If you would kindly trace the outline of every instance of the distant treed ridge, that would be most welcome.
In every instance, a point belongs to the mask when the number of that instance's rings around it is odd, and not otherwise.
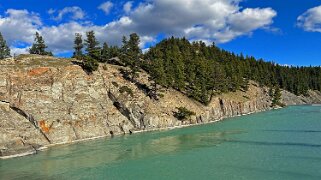
[[[162,41],[155,46],[151,48],[145,56],[145,63],[148,64],[145,69],[153,73],[151,75],[155,74],[152,67],[160,72],[163,72],[163,75],[159,75],[159,84],[167,87],[171,87],[181,91],[194,98],[204,103],[208,103],[212,95],[219,93],[240,90],[247,91],[249,80],[257,81],[262,86],[267,86],[274,89],[284,89],[299,95],[307,95],[308,90],[321,90],[321,67],[295,67],[284,66],[271,62],[266,62],[261,59],[256,59],[250,56],[237,55],[219,48],[213,44],[208,46],[203,42],[190,42],[184,38],[175,38],[173,37]]]

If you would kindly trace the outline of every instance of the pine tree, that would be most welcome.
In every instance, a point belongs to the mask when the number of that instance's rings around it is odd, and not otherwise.
[[[87,55],[96,60],[99,60],[101,55],[101,48],[99,47],[99,43],[95,36],[95,35],[94,31],[90,31],[86,33],[87,39],[85,39],[85,42]]]
[[[281,91],[279,87],[280,86],[276,86],[275,90],[274,90],[272,102],[272,107],[278,106],[282,106],[281,101],[280,103],[281,99]]]
[[[181,55],[178,46],[174,46],[172,50],[172,57],[174,72],[174,76],[175,88],[179,90],[183,90],[185,86],[185,77],[184,70],[185,72],[185,67],[182,56]]]
[[[80,33],[76,33],[75,35],[74,46],[75,51],[73,55],[74,58],[79,58],[83,56],[83,54],[82,50],[84,46],[83,44],[82,35]]]
[[[122,55],[121,57],[122,59],[125,63],[127,65],[130,67],[130,75],[132,80],[134,80],[138,75],[139,67],[139,63],[141,54],[141,50],[139,47],[140,40],[139,36],[135,33],[131,34],[129,39],[128,42],[126,37],[123,37]]]
[[[93,57],[88,56],[84,56],[83,59],[83,69],[85,69],[88,73],[92,73],[94,71],[98,70],[99,65],[97,60],[92,58]]]
[[[121,52],[120,48],[117,46],[112,46],[110,47],[109,48],[109,60],[110,58],[119,57],[121,53]]]
[[[106,62],[111,58],[112,58],[110,54],[110,50],[108,44],[105,42],[103,45],[102,51],[101,54],[101,58],[100,58],[102,62]]]
[[[47,52],[46,49],[47,47],[43,38],[38,32],[36,32],[34,42],[31,48],[29,49],[29,53],[32,54],[44,55],[48,55],[52,56],[52,53],[51,52]]]
[[[10,49],[7,45],[6,41],[3,37],[1,31],[0,33],[0,59],[3,59],[11,56],[10,53]]]
[[[155,99],[159,99],[158,98],[157,90],[158,91],[157,85],[166,86],[166,76],[164,66],[164,61],[161,57],[161,52],[158,50],[156,50],[155,55],[158,57],[151,61],[150,70],[150,81],[151,79],[154,83],[153,88],[153,95],[152,95]]]

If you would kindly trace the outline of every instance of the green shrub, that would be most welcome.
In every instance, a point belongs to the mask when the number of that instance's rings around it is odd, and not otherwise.
[[[159,92],[158,97],[163,98],[164,96],[165,95],[160,93]]]
[[[103,68],[103,70],[107,71],[108,69],[107,65],[104,65]]]
[[[174,113],[174,117],[175,117],[179,120],[183,121],[189,118],[191,118],[189,117],[196,114],[196,113],[187,109],[186,107],[180,107],[176,109],[179,111],[175,112]]]
[[[98,61],[89,56],[85,56],[83,59],[83,69],[91,73],[92,73],[92,72],[97,70],[99,65]]]
[[[112,83],[115,87],[119,87],[118,83],[114,81]]]
[[[122,86],[119,90],[119,91],[121,94],[126,93],[133,97],[133,93],[132,89],[131,89],[127,86]]]

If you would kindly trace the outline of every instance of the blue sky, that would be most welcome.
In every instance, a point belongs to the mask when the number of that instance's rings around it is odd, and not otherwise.
[[[0,0],[0,30],[15,53],[24,53],[33,41],[32,35],[38,30],[44,37],[50,49],[57,55],[70,55],[72,50],[72,44],[74,33],[79,32],[83,34],[89,30],[95,30],[99,41],[119,45],[121,40],[121,36],[136,32],[141,36],[142,40],[141,48],[145,48],[159,41],[163,38],[172,35],[180,37],[185,36],[191,40],[202,40],[208,43],[215,41],[218,46],[237,53],[247,54],[282,64],[293,65],[321,65],[321,49],[319,43],[321,39],[321,2],[314,0],[205,0],[149,0],[129,1],[125,0],[111,1],[94,0],[90,1],[80,0]]]

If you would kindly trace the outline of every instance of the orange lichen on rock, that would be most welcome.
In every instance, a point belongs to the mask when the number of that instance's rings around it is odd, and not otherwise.
[[[39,121],[39,123],[40,127],[43,132],[48,133],[50,129],[46,124],[47,123],[43,120]]]
[[[24,144],[22,140],[20,139],[18,140],[16,140],[15,144],[19,145],[23,145]]]
[[[29,71],[28,74],[30,76],[38,76],[43,74],[47,72],[48,70],[49,72],[49,68],[47,67],[39,67],[41,68],[36,68]]]

